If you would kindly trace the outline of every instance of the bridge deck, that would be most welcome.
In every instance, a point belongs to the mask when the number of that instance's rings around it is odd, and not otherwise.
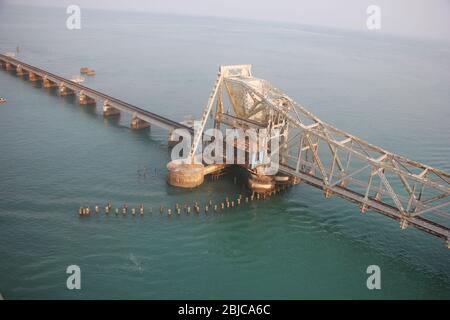
[[[11,57],[1,54],[0,55],[0,60],[3,63],[8,63],[16,67],[20,65],[25,72],[31,72],[43,79],[45,78],[52,82],[56,83],[58,85],[62,84],[69,89],[78,92],[82,91],[88,96],[100,102],[103,101],[107,101],[110,106],[124,112],[127,112],[132,114],[144,121],[165,129],[169,130],[181,128],[191,131],[192,129],[180,123],[135,106],[123,101],[106,94],[82,85],[60,76],[30,65]]]

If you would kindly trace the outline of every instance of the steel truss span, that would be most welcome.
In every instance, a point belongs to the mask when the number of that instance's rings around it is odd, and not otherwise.
[[[200,125],[194,137],[190,156],[194,157],[210,115],[213,113],[215,126],[219,123],[230,124],[230,117],[249,125],[268,129],[268,139],[274,139],[276,128],[281,142],[278,151],[281,159],[279,171],[322,190],[326,199],[336,195],[357,204],[361,212],[372,210],[399,221],[401,229],[412,226],[445,240],[448,247],[450,238],[449,217],[450,174],[439,169],[415,161],[388,151],[326,123],[267,81],[253,77],[250,65],[221,66],[204,111]],[[223,112],[226,100],[230,103],[233,116]]]

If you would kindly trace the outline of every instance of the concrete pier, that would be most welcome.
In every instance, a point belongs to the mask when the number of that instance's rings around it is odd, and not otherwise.
[[[141,119],[136,115],[138,114],[133,113],[131,123],[131,128],[134,129],[142,129],[150,127],[150,124],[147,122]]]
[[[259,175],[250,174],[248,181],[248,185],[250,189],[251,190],[255,192],[264,194],[273,191],[275,187],[275,182],[273,178],[274,177],[269,176]]]
[[[167,164],[168,174],[168,183],[173,186],[181,187],[186,188],[194,188],[202,184],[204,180],[204,168],[203,164],[198,163],[192,164],[184,164],[178,160],[173,160]]]
[[[23,76],[25,74],[22,67],[20,66],[22,65],[17,65],[16,70],[16,75],[19,76]]]
[[[30,71],[28,77],[29,81],[35,82],[38,81],[42,80],[42,77],[41,77],[34,73]]]
[[[59,91],[60,96],[64,96],[76,94],[74,93],[76,92],[70,89],[63,83],[62,82],[59,86],[58,93]]]
[[[105,100],[103,104],[103,116],[107,117],[116,115],[120,115],[120,110],[119,110],[115,108],[110,105],[108,100]]]
[[[6,62],[5,65],[5,69],[8,71],[14,70],[14,66],[8,62]]]
[[[43,86],[44,88],[48,88],[57,87],[58,85],[54,82],[45,77],[43,79]]]
[[[79,101],[80,105],[95,105],[96,103],[95,99],[92,98],[85,94],[86,93],[82,90],[79,95]]]

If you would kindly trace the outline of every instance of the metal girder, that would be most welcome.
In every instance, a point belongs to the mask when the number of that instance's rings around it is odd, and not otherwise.
[[[204,110],[200,124],[200,126],[196,132],[193,141],[189,157],[194,164],[194,157],[203,134],[204,129],[211,111],[217,94],[222,81],[222,75],[220,71],[219,72],[217,78],[213,87],[206,106]]]
[[[257,113],[266,112],[268,116],[269,126],[272,126],[271,121],[278,121],[278,127],[284,125],[294,131],[294,139],[287,137],[286,141],[288,162],[282,166],[291,175],[301,179],[308,175],[321,180],[321,189],[329,189],[334,193],[339,188],[345,187],[347,191],[356,194],[351,200],[359,199],[359,203],[380,212],[386,207],[390,213],[396,209],[395,218],[408,219],[402,226],[414,225],[421,229],[436,235],[441,231],[439,237],[449,238],[448,223],[449,213],[440,209],[450,206],[450,202],[445,202],[444,198],[450,195],[450,174],[444,171],[387,151],[324,122],[267,81],[253,77],[250,73],[233,72],[222,77],[234,105],[241,103],[240,108],[248,111],[247,115],[249,118]],[[427,227],[421,228],[418,223],[406,223],[427,212],[427,218],[432,219],[434,212],[447,219],[432,222],[439,226],[436,230]],[[203,120],[211,110],[209,101],[205,110]],[[374,207],[374,201],[381,204]],[[290,141],[298,141],[290,146]],[[264,127],[268,123],[260,123]],[[372,198],[371,191],[375,193]]]

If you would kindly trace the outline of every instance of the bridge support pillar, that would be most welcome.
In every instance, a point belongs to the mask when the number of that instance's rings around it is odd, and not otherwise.
[[[42,80],[42,78],[34,73],[33,72],[29,72],[29,76],[28,77],[29,81],[35,82],[38,81]]]
[[[278,174],[274,176],[275,183],[278,185],[289,185],[291,182],[291,177],[287,175],[282,174]]]
[[[21,65],[17,65],[16,70],[16,75],[19,76],[23,76],[24,74],[23,67],[22,69]]]
[[[142,129],[150,127],[150,124],[147,122],[139,118],[138,118],[136,114],[133,114],[131,124],[131,128],[134,129]]]
[[[254,174],[250,174],[249,180],[248,181],[248,185],[251,190],[257,193],[266,194],[272,192],[275,188],[276,184],[274,179],[272,176],[258,175]]]
[[[44,78],[43,81],[43,87],[46,88],[57,87],[58,85],[54,82],[46,78]]]
[[[59,86],[59,91],[58,89],[60,96],[64,96],[71,95],[75,93],[74,91],[68,88],[63,84],[65,83],[61,83]]]
[[[201,163],[189,164],[183,164],[181,160],[173,160],[167,164],[168,174],[167,181],[170,185],[178,187],[187,188],[194,188],[200,185],[204,182],[204,167]]]
[[[107,99],[103,104],[103,116],[107,117],[110,116],[119,115],[121,111],[109,105]]]
[[[7,62],[5,64],[5,69],[8,71],[14,70],[14,67],[11,63]]]
[[[96,102],[94,98],[88,96],[82,91],[81,90],[79,97],[79,101],[80,105],[91,105],[96,104]]]

